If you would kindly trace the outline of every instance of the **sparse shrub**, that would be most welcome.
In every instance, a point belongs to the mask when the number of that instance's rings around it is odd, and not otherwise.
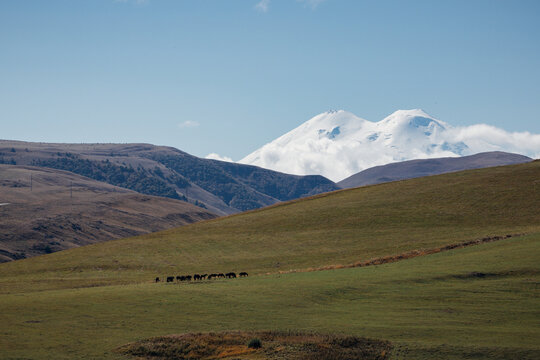
[[[257,349],[262,347],[262,345],[261,340],[257,338],[252,338],[254,339],[251,339],[248,345],[248,349],[249,348]]]

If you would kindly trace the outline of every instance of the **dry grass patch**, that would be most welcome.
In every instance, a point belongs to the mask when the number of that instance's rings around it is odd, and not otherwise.
[[[375,359],[379,360],[388,359],[392,346],[388,341],[340,335],[324,335],[312,333],[266,331],[264,332],[235,332],[205,333],[172,335],[147,339],[125,345],[116,350],[120,353],[138,358],[157,359],[278,359],[303,360],[321,360],[330,359],[334,360]],[[254,339],[260,339],[261,348],[251,348],[247,345]]]

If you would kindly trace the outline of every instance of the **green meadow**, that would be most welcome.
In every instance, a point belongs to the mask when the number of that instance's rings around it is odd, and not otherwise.
[[[70,359],[125,358],[114,350],[127,343],[155,336],[184,333],[235,330],[287,330],[350,335],[387,340],[393,343],[392,359],[539,359],[540,352],[540,161],[527,164],[469,171],[340,191],[246,213],[134,238],[118,240],[0,265],[0,357],[8,359]],[[422,250],[484,237],[507,234],[527,234],[498,241],[377,266],[321,271],[286,273],[279,272],[354,262],[414,250]],[[152,282],[156,276],[219,272],[249,271],[249,278],[169,284]]]
[[[158,335],[229,330],[299,330],[346,334],[389,340],[394,344],[393,358],[432,359],[436,353],[439,358],[518,359],[537,359],[540,355],[539,299],[540,293],[540,233],[534,235],[512,239],[371,267],[288,274],[263,275],[240,279],[185,284],[139,284],[56,290],[4,295],[0,297],[2,315],[1,358],[46,358],[71,359],[122,358],[113,349],[130,342]],[[474,276],[479,272],[485,273],[484,277]]]

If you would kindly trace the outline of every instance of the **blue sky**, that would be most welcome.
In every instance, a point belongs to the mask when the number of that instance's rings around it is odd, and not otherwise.
[[[540,1],[455,0],[451,1],[273,0],[204,1],[186,0],[56,0],[40,1],[0,0],[0,138],[33,141],[58,142],[144,142],[173,146],[198,156],[213,152],[239,159],[319,113],[331,109],[345,109],[371,121],[378,121],[398,109],[422,108],[431,115],[456,126],[486,123],[511,131],[540,132]]]

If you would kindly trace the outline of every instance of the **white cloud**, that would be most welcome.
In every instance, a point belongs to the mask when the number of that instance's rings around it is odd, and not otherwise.
[[[270,0],[261,0],[255,5],[255,9],[258,11],[266,13],[267,12],[269,8]]]
[[[522,154],[536,159],[540,157],[540,134],[532,134],[528,132],[508,132],[502,129],[486,124],[478,124],[469,126],[452,128],[448,130],[448,138],[464,142],[470,148],[472,153],[488,151],[504,151]]]
[[[234,162],[230,157],[224,156],[220,156],[219,154],[215,153],[210,153],[204,158],[209,159],[223,161],[230,162]]]
[[[187,120],[177,125],[181,128],[191,128],[198,127],[200,124],[198,122],[189,120]]]

